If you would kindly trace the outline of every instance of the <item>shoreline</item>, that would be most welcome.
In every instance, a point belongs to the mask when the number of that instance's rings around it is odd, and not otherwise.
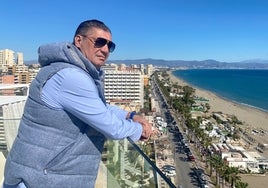
[[[204,89],[193,86],[182,79],[177,77],[173,75],[173,71],[168,71],[168,73],[172,82],[178,82],[179,85],[188,85],[194,88],[195,90],[195,94],[200,97],[203,97],[209,100],[210,109],[209,112],[222,112],[227,114],[234,115],[242,122],[243,122],[243,126],[246,128],[255,129],[259,129],[268,130],[268,112],[264,111],[260,109],[232,101],[224,98],[208,90],[204,90]]]
[[[268,139],[267,134],[263,135],[253,133],[252,129],[253,130],[261,129],[267,132],[268,128],[268,112],[246,105],[229,100],[218,95],[208,90],[203,89],[192,85],[180,78],[175,76],[172,71],[168,71],[169,77],[172,82],[176,82],[180,85],[187,85],[195,89],[195,95],[205,98],[209,100],[208,102],[210,106],[209,113],[214,112],[221,112],[225,114],[234,115],[244,124],[238,126],[245,130],[248,129],[250,136],[256,140],[255,146],[258,143],[263,143],[268,144]],[[267,180],[268,176],[249,176],[241,173],[241,180],[248,183],[249,187],[257,187],[255,188],[267,187]],[[267,151],[260,155],[267,157]],[[251,148],[250,151],[256,151],[255,149]]]

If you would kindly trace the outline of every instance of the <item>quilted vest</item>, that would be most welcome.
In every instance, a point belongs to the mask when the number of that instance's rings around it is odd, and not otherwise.
[[[52,108],[46,105],[41,99],[42,88],[48,79],[60,70],[68,67],[77,68],[82,68],[66,63],[55,63],[44,67],[39,72],[36,78],[31,84],[28,98],[25,105],[24,113],[19,126],[18,135],[15,140],[6,162],[5,177],[5,182],[10,185],[18,183],[23,180],[27,187],[40,188],[56,187],[63,188],[93,188],[95,183],[102,151],[105,140],[104,136],[66,111]],[[99,91],[100,96],[105,103],[103,88],[100,81],[94,79]]]

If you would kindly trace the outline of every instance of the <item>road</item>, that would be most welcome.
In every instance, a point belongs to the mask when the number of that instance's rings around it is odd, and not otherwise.
[[[159,113],[165,120],[168,124],[168,139],[170,143],[171,147],[171,152],[170,157],[174,157],[174,164],[176,168],[176,175],[174,178],[174,184],[179,187],[186,188],[197,188],[201,187],[201,185],[196,174],[194,170],[195,165],[194,162],[189,161],[187,156],[185,152],[185,141],[184,141],[186,137],[179,128],[178,123],[174,117],[173,116],[168,108],[168,105],[162,93],[159,89],[157,85],[154,81],[154,79],[152,79],[152,86],[153,94],[156,99],[158,102],[157,109]]]

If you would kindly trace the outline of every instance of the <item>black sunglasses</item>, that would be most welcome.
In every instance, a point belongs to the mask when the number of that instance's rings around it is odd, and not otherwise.
[[[90,40],[90,41],[94,43],[94,47],[96,48],[100,48],[106,45],[107,43],[108,49],[110,53],[114,51],[116,44],[111,41],[108,40],[104,38],[99,37],[95,39],[92,39],[87,36],[83,35],[81,36],[85,37]]]

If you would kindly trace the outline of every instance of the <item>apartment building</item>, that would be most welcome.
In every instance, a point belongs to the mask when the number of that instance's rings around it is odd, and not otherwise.
[[[15,63],[15,52],[11,50],[7,49],[3,49],[5,50],[0,50],[0,67],[4,67],[13,66]]]
[[[29,84],[34,79],[36,75],[39,70],[30,70],[28,66],[23,63],[23,53],[20,52],[16,53],[15,52],[11,50],[6,49],[4,50],[0,50],[0,84],[25,84]],[[12,76],[13,78],[13,82],[11,83],[10,80],[7,83],[6,79]]]
[[[154,65],[151,64],[147,65],[146,69],[146,73],[148,76],[149,77],[153,74],[154,70],[153,66]]]
[[[16,64],[19,65],[23,65],[24,64],[23,59],[23,53],[19,52],[17,54]]]
[[[141,70],[136,68],[131,68],[120,65],[119,66],[115,65],[108,65],[103,67],[105,71],[105,95],[107,102],[111,103],[112,104],[118,105],[127,110],[134,110],[139,111],[144,105],[144,75],[142,75]]]

